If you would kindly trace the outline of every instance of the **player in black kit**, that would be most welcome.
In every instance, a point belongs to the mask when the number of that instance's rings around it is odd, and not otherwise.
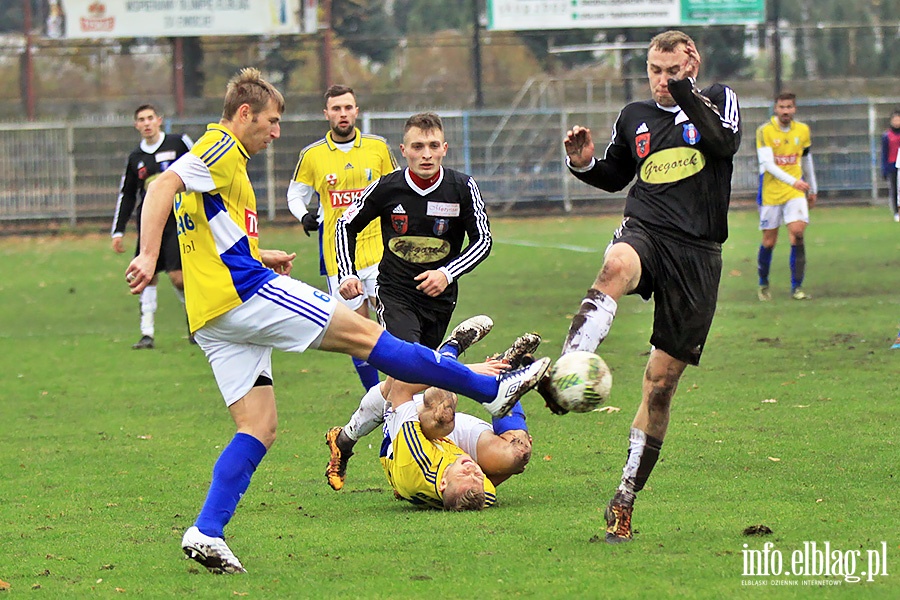
[[[162,118],[153,105],[145,104],[137,108],[134,115],[135,128],[142,134],[142,142],[129,156],[121,183],[112,226],[112,249],[118,253],[124,252],[123,237],[129,218],[135,212],[137,237],[135,257],[139,253],[141,208],[148,184],[179,157],[189,151],[194,142],[186,135],[168,136],[161,130]],[[175,220],[172,212],[165,226],[156,272],[166,271],[180,300],[184,304],[182,268]],[[157,288],[158,276],[154,276],[153,280],[141,293],[140,299],[141,311],[141,339],[131,347],[135,349],[150,349],[154,348],[155,314],[157,306]]]
[[[721,245],[728,235],[727,222],[733,161],[741,140],[738,99],[732,89],[719,83],[700,90],[693,84],[702,61],[692,39],[680,31],[669,31],[652,38],[648,50],[647,67],[652,99],[628,104],[617,117],[611,141],[602,159],[596,159],[590,130],[577,125],[568,131],[564,141],[569,169],[578,179],[607,191],[619,191],[637,177],[627,196],[623,221],[607,249],[602,268],[573,319],[562,353],[580,350],[593,352],[607,336],[620,298],[628,293],[655,299],[651,354],[644,375],[642,400],[631,427],[628,456],[619,487],[606,509],[606,540],[611,543],[632,540],[631,516],[636,493],[644,486],[658,458],[669,421],[670,404],[685,366],[698,364],[715,311],[722,264]],[[552,411],[561,412],[545,379],[540,389]]]
[[[404,341],[417,342],[434,350],[442,345],[458,296],[458,279],[473,269],[489,255],[492,245],[490,226],[478,185],[471,176],[443,167],[441,163],[448,147],[440,117],[433,113],[419,113],[407,119],[400,149],[408,164],[407,168],[384,175],[367,187],[337,222],[336,234],[339,292],[347,300],[364,292],[354,269],[355,237],[373,219],[380,219],[384,250],[377,281],[377,314],[386,330]],[[339,427],[332,428],[325,437],[333,455],[325,474],[335,490],[342,489],[346,465],[356,441],[370,430],[373,425],[360,433]],[[423,387],[390,379],[370,389],[365,396],[377,407],[393,394],[411,397]],[[492,321],[485,315],[468,320],[455,329],[451,337],[451,351],[459,352],[453,336],[465,337],[462,350],[491,330]],[[467,236],[469,245],[462,248]]]

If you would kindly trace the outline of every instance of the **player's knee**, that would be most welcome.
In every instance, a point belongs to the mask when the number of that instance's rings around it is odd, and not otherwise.
[[[670,404],[680,379],[681,371],[674,369],[669,369],[659,372],[652,372],[648,369],[646,376],[650,384],[650,389],[648,400],[651,409],[656,410],[668,410]]]
[[[608,255],[594,284],[605,288],[610,285],[617,286],[622,286],[635,279],[640,269],[640,263],[631,260],[632,257],[626,254],[620,253],[613,255]]]

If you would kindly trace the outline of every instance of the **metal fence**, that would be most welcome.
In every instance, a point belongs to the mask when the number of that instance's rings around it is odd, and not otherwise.
[[[591,127],[600,153],[620,107],[606,109],[583,106],[562,109],[513,107],[506,111],[441,111],[450,150],[444,164],[476,176],[489,209],[497,211],[526,204],[576,210],[586,206],[618,211],[625,193],[607,194],[579,183],[564,170],[562,141],[565,131],[575,123]],[[84,219],[111,218],[127,156],[140,140],[129,121],[110,123],[71,122],[22,125],[0,125],[0,222],[28,220],[39,222],[64,221],[73,225]],[[797,117],[811,126],[817,177],[821,196],[829,202],[875,201],[881,190],[879,138],[894,104],[883,99],[800,104]],[[300,149],[322,136],[327,126],[321,115],[284,115],[281,138],[248,164],[257,194],[261,214],[270,220],[289,214],[284,196]],[[755,128],[770,116],[770,102],[743,102],[744,141],[736,160],[733,183],[735,198],[755,197],[758,176],[754,137]],[[360,122],[361,130],[385,136],[396,152],[407,113],[365,113]],[[169,120],[167,131],[184,132],[196,140],[205,130],[205,120]]]

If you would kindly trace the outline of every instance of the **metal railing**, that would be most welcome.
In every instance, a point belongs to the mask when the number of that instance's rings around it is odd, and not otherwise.
[[[619,110],[576,105],[565,108],[527,108],[523,102],[507,110],[441,111],[450,150],[444,165],[475,175],[488,206],[497,209],[528,203],[556,203],[567,211],[586,204],[608,205],[612,211],[621,205],[622,194],[607,194],[575,181],[564,167],[562,142],[566,129],[577,123],[591,128],[600,154]],[[130,121],[110,123],[83,122],[0,125],[0,223],[18,220],[66,221],[74,226],[79,220],[112,217],[126,156],[140,141]],[[821,194],[835,201],[875,201],[883,185],[880,175],[880,136],[894,103],[883,98],[854,101],[801,103],[796,117],[811,126],[817,177]],[[300,149],[324,135],[327,125],[320,113],[312,115],[284,115],[281,138],[249,163],[249,172],[257,193],[261,216],[270,220],[289,214],[284,196]],[[736,160],[733,181],[734,197],[755,197],[758,175],[754,138],[755,128],[769,118],[770,103],[746,102],[742,105],[743,143]],[[359,123],[362,130],[385,136],[396,153],[408,112],[365,113]],[[167,131],[186,133],[196,140],[205,130],[205,120],[169,120]]]

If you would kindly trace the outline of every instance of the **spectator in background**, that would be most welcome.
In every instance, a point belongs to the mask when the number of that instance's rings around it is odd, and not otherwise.
[[[881,141],[882,173],[884,178],[888,181],[889,191],[888,200],[895,222],[900,222],[900,213],[898,213],[898,161],[898,149],[900,149],[900,109],[892,111],[888,129],[883,133]]]

